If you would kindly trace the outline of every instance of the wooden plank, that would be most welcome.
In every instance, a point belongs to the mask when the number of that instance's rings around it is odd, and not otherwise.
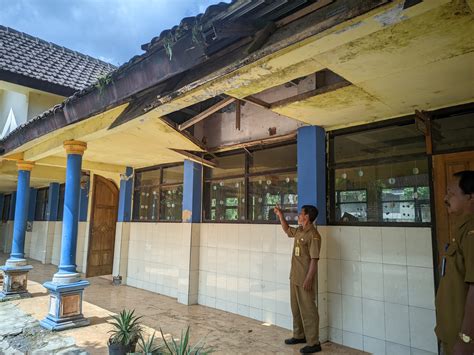
[[[271,104],[264,101],[253,96],[248,96],[242,99],[241,100],[255,105],[263,108],[268,109],[271,107]]]
[[[210,107],[204,111],[195,116],[189,120],[178,126],[178,131],[182,131],[191,126],[203,120],[214,113],[223,108],[236,101],[236,99],[232,97],[229,97],[225,99]]]
[[[239,130],[240,132],[241,124],[241,102],[240,100],[236,100],[236,130]]]
[[[255,34],[254,39],[246,49],[246,53],[249,54],[261,48],[267,41],[271,35],[275,32],[277,28],[275,24],[275,23],[272,22],[268,24],[262,29]]]
[[[217,164],[211,161],[205,159],[201,157],[184,150],[169,148],[171,150],[183,156],[187,159],[201,164],[208,167],[212,168],[216,168]]]
[[[353,84],[347,81],[343,81],[337,83],[320,88],[302,93],[294,96],[277,101],[271,104],[270,109],[278,108],[279,107],[286,106],[292,103],[305,100],[312,97],[340,89]]]
[[[431,155],[433,151],[432,142],[431,119],[431,118],[427,112],[423,111],[415,110],[415,120],[416,126],[425,136],[426,154]]]
[[[333,0],[320,0],[308,6],[282,19],[276,22],[277,27],[281,27],[286,25],[303,17],[335,1]]]
[[[243,143],[224,145],[212,148],[207,151],[211,154],[230,150],[239,149],[243,149],[249,147],[257,146],[262,145],[277,144],[275,143],[285,142],[296,139],[297,132],[295,131],[288,134],[279,136],[274,136],[266,138],[250,141]]]

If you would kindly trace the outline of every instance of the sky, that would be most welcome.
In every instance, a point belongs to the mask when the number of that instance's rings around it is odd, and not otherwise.
[[[143,53],[140,46],[160,34],[163,30],[168,29],[178,24],[182,18],[196,15],[205,11],[208,6],[219,2],[219,0],[0,0],[0,24],[97,58],[118,66],[126,62],[135,55]]]

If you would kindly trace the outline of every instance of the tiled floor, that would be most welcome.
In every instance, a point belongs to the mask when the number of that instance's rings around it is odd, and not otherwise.
[[[206,344],[214,348],[218,354],[299,354],[300,345],[291,347],[283,344],[283,340],[292,335],[288,330],[271,325],[265,325],[257,321],[237,315],[199,305],[187,306],[180,304],[174,299],[154,293],[126,286],[112,286],[110,280],[105,277],[89,278],[91,286],[86,289],[83,310],[85,316],[91,320],[91,326],[66,331],[62,334],[74,337],[78,346],[87,348],[91,354],[107,354],[106,344],[108,337],[107,332],[111,327],[107,324],[111,313],[116,313],[123,309],[135,309],[138,314],[143,316],[143,322],[147,327],[147,332],[151,333],[162,328],[164,333],[178,337],[180,333],[187,325],[191,325],[191,341],[195,342],[204,337]],[[44,317],[48,308],[48,295],[40,283],[51,279],[52,274],[56,271],[56,267],[52,265],[43,265],[31,259],[31,264],[34,268],[29,275],[29,291],[33,294],[33,298],[17,301],[20,308],[39,320]],[[361,352],[331,343],[324,343],[323,348],[323,354],[365,354]],[[0,263],[3,264],[7,256],[0,253]]]

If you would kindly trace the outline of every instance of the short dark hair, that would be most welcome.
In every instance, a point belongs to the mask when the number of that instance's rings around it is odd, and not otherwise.
[[[309,215],[310,222],[313,223],[316,219],[318,215],[319,211],[318,210],[315,206],[311,205],[303,205],[302,208],[306,215]]]
[[[456,177],[460,178],[459,182],[459,186],[463,193],[468,195],[470,194],[474,194],[474,171],[470,170],[465,170],[453,174],[454,177]]]

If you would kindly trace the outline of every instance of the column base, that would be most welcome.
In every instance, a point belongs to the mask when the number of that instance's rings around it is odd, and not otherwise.
[[[27,285],[28,273],[33,267],[30,265],[14,266],[14,263],[9,263],[7,259],[6,265],[0,267],[0,269],[3,273],[4,277],[3,281],[2,290],[0,293],[0,301],[6,301],[14,299],[24,298],[31,297],[27,290]]]
[[[40,325],[44,328],[54,331],[58,331],[90,325],[89,320],[85,318],[82,312],[82,304],[83,292],[85,288],[91,284],[85,280],[80,280],[78,281],[66,284],[60,284],[52,282],[47,282],[42,285],[50,291],[50,299],[49,312],[45,319],[40,321]]]

